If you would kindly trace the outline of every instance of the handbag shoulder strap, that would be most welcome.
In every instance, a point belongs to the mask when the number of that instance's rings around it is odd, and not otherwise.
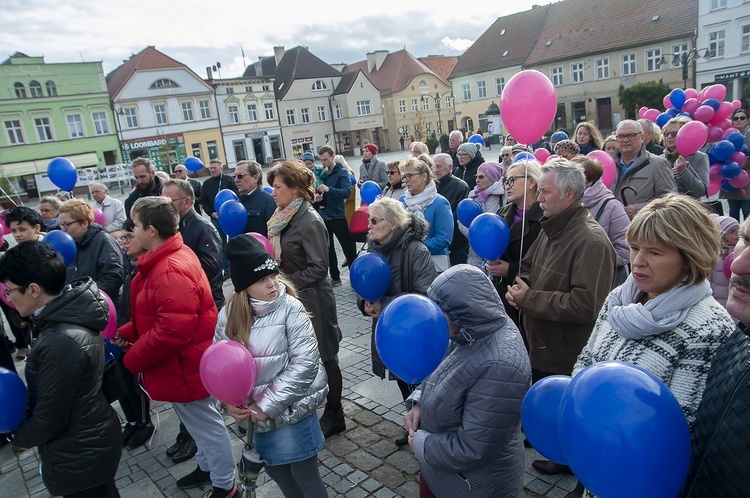
[[[606,199],[605,199],[601,206],[600,207],[594,219],[598,222],[603,213],[606,206],[610,201],[615,200],[615,198],[614,197],[610,197]]]

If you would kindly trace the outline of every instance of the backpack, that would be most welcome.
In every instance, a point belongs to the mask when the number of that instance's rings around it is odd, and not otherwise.
[[[369,215],[369,207],[363,203],[352,215],[349,226],[349,233],[353,236],[360,236],[353,239],[358,242],[365,240],[368,231]]]

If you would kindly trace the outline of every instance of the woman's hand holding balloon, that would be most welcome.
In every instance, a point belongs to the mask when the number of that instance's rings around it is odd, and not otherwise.
[[[487,261],[485,268],[489,271],[491,275],[504,278],[508,276],[509,267],[509,263],[500,259],[492,261]]]
[[[411,410],[406,414],[404,418],[405,424],[405,428],[410,431],[415,431],[419,429],[421,414],[421,406],[415,403]]]
[[[246,420],[250,418],[251,414],[248,408],[243,407],[239,407],[231,405],[227,405],[227,410],[230,416],[236,420],[237,422],[241,422]]]
[[[256,403],[252,403],[247,409],[252,418],[253,422],[261,422],[269,419],[268,415],[261,409],[260,409]]]
[[[687,161],[684,156],[679,156],[675,162],[672,170],[674,177],[682,174],[686,171],[687,167]]]

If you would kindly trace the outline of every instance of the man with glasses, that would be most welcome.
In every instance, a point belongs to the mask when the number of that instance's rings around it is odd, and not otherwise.
[[[120,200],[113,198],[108,195],[109,191],[108,187],[102,183],[96,183],[91,185],[90,190],[92,197],[96,203],[96,207],[100,209],[104,215],[105,220],[104,227],[109,233],[121,229],[122,225],[126,218],[124,206]]]
[[[611,189],[617,198],[622,201],[626,212],[631,219],[635,216],[636,212],[652,200],[671,192],[678,192],[671,166],[666,158],[652,154],[644,148],[643,127],[635,120],[623,120],[618,124],[615,135],[619,149],[614,155],[617,171],[616,177]]]
[[[435,154],[433,159],[435,164],[435,176],[438,181],[437,192],[449,201],[454,220],[454,227],[453,238],[449,248],[449,255],[450,265],[466,264],[468,256],[468,240],[458,229],[457,217],[456,210],[459,203],[468,197],[469,188],[466,182],[456,177],[452,174],[453,166],[453,161],[450,155],[446,153]]]
[[[178,164],[173,169],[175,178],[188,181],[192,187],[196,199],[200,199],[202,190],[202,183],[196,179],[188,177],[188,170],[184,164]],[[202,214],[202,207],[198,202],[193,206],[198,214]]]
[[[276,208],[275,200],[262,188],[262,170],[260,164],[254,161],[239,161],[234,172],[234,180],[237,186],[240,201],[247,210],[247,222],[244,233],[255,232],[267,237],[267,222],[273,214]]]
[[[222,173],[222,162],[218,159],[212,159],[209,164],[209,168],[210,177],[203,182],[201,196],[199,201],[203,207],[204,211],[210,216],[211,222],[218,232],[221,242],[222,248],[222,266],[225,280],[230,278],[229,263],[223,256],[228,237],[221,227],[218,221],[218,213],[214,206],[214,200],[218,192],[223,189],[227,189],[231,190],[236,194],[238,193],[236,185],[232,177]]]

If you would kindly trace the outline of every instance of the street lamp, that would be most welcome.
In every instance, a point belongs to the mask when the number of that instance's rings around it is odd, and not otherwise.
[[[706,48],[693,48],[693,49],[685,51],[666,54],[672,56],[671,64],[676,67],[680,65],[682,69],[683,89],[687,88],[688,72],[689,62],[701,57],[700,51],[704,52],[702,56],[705,59],[709,59],[714,56],[713,50]],[[659,65],[666,64],[666,60],[663,55],[659,61]]]

